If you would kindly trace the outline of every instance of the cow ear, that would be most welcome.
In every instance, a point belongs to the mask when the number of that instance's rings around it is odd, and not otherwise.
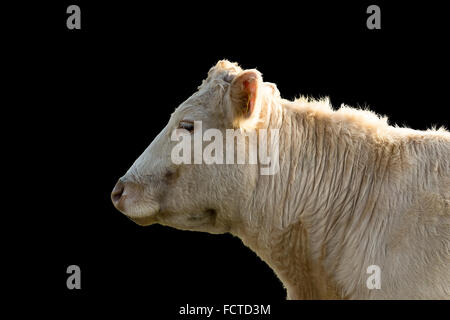
[[[259,107],[260,102],[259,95],[262,83],[261,73],[254,69],[243,71],[236,76],[231,83],[230,95],[233,106],[234,119],[237,120],[241,119],[242,120],[248,119],[255,116],[259,112],[260,106]]]

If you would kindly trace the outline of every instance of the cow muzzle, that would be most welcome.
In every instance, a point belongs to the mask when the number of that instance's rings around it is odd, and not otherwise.
[[[143,187],[136,183],[132,181],[123,178],[123,177],[119,179],[111,193],[111,199],[115,207],[120,211],[125,214],[127,214],[127,210],[137,199],[141,195],[143,191]]]
[[[111,199],[115,207],[129,218],[139,225],[148,225],[155,222],[155,216],[159,210],[159,204],[148,192],[145,185],[139,184],[125,176],[120,178],[111,192]]]

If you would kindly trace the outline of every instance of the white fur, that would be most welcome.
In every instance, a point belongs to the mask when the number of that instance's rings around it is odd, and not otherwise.
[[[236,101],[232,100],[233,82],[244,71],[236,64],[221,60],[210,72],[197,91],[174,112],[167,126],[130,169],[124,178],[140,184],[143,192],[133,196],[124,212],[141,224],[159,223],[182,229],[217,233],[230,232],[239,237],[273,269],[285,286],[289,299],[421,299],[450,298],[450,134],[445,129],[422,131],[388,126],[387,120],[371,112],[343,106],[334,111],[327,100],[311,100],[303,97],[293,101],[282,100],[275,85],[259,80],[258,106],[249,119],[238,115]],[[170,151],[174,144],[168,137],[183,119],[203,121],[203,128],[217,128],[221,130],[237,126],[243,129],[276,128],[280,130],[280,172],[272,176],[260,176],[257,165],[173,165],[170,160]],[[381,289],[368,290],[366,268],[377,264],[381,269]]]

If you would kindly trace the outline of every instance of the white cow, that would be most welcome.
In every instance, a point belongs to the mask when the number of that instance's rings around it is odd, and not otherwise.
[[[326,99],[318,101],[304,98],[290,101],[281,98],[275,85],[263,81],[258,70],[243,70],[236,64],[220,60],[210,71],[198,90],[175,110],[166,126],[117,184],[112,193],[113,204],[124,214],[140,225],[161,224],[181,229],[219,233],[229,232],[239,237],[271,267],[286,287],[288,299],[450,299],[450,133],[444,129],[423,131],[389,126],[385,118],[380,118],[374,113],[344,106],[334,111]],[[277,144],[279,171],[273,174],[263,175],[260,170],[261,164],[206,164],[174,164],[173,150],[179,142],[172,138],[180,133],[195,135],[193,121],[201,121],[203,132],[214,127],[225,135],[226,129],[238,129],[238,134],[259,133],[261,129],[277,129],[279,133]],[[273,135],[268,135],[269,145],[273,147]]]

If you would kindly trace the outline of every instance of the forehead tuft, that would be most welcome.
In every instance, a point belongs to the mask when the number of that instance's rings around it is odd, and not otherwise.
[[[231,82],[232,78],[239,73],[243,71],[242,70],[237,63],[233,63],[228,61],[229,60],[219,60],[216,65],[209,70],[208,74],[208,78],[222,79],[223,80],[229,82]]]
[[[224,84],[229,84],[233,80],[236,75],[242,71],[242,70],[237,63],[233,63],[226,60],[219,60],[216,65],[209,70],[207,78],[202,83],[199,89],[206,86],[211,83]]]

